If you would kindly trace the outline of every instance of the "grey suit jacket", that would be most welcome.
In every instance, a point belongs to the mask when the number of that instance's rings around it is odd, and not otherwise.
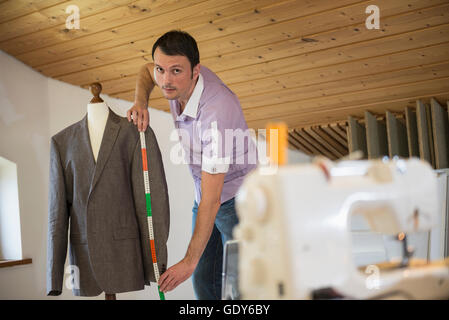
[[[70,248],[69,258],[72,272],[73,294],[83,296],[96,296],[103,292],[114,293],[141,290],[155,280],[150,248],[139,133],[133,124],[110,110],[96,164],[93,156],[87,124],[87,115],[80,121],[68,127],[51,138],[49,206],[47,254],[47,295],[61,295],[65,271],[64,266],[66,256],[69,230]],[[167,243],[169,232],[169,199],[163,164],[156,138],[152,129],[148,128],[145,132],[150,183],[155,244],[159,270],[161,274],[165,271],[167,262]]]

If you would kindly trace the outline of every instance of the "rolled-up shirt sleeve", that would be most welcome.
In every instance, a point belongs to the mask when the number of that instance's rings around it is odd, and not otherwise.
[[[233,134],[235,124],[233,122],[231,115],[234,107],[232,102],[213,109],[215,112],[208,113],[207,116],[201,119],[201,133],[202,161],[201,170],[212,174],[227,173],[233,160],[234,141]]]

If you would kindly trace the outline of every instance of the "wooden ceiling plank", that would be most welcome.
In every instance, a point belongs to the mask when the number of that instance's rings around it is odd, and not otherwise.
[[[331,65],[314,69],[297,72],[276,75],[256,80],[250,82],[246,81],[238,83],[230,83],[230,87],[241,96],[249,96],[266,92],[288,89],[294,87],[303,87],[308,85],[312,86],[320,83],[324,85],[329,82],[348,80],[359,77],[366,77],[373,76],[377,74],[386,74],[390,72],[399,72],[402,70],[421,68],[416,62],[418,57],[418,52],[422,56],[435,49],[448,48],[448,44],[439,44],[428,48],[419,48],[412,51],[407,51],[389,55],[378,56],[355,61],[351,61],[336,65]],[[447,63],[449,59],[445,59],[443,55],[430,55],[428,60],[422,64],[423,67]],[[386,59],[390,58],[396,61],[392,64],[388,64]],[[408,56],[411,52],[412,56],[415,51],[417,56],[413,57]],[[447,53],[447,49],[442,50]],[[341,74],[338,70],[342,71]]]
[[[265,9],[270,10],[280,4],[271,0],[259,0],[255,1],[240,1],[235,5],[229,1],[209,1],[201,6],[192,4],[181,12],[176,12],[172,10],[159,19],[163,19],[159,23],[150,17],[122,27],[113,24],[117,32],[112,36],[109,31],[110,27],[106,30],[98,28],[96,21],[85,21],[86,31],[81,34],[72,36],[71,42],[66,44],[69,48],[62,52],[53,46],[60,42],[60,38],[54,36],[59,30],[49,30],[48,32],[39,34],[39,41],[33,41],[35,37],[22,37],[2,50],[15,55],[25,52],[19,47],[20,43],[27,43],[29,48],[38,49],[44,46],[65,60],[69,56],[62,56],[68,51],[75,55],[74,50],[79,48],[76,55],[90,52],[85,48],[94,45],[105,49],[129,43],[130,39],[134,41],[148,39],[148,29],[154,36],[158,36],[170,29],[180,28],[193,34],[201,47],[202,35],[208,33],[207,39],[221,37],[230,33],[226,28],[214,26],[214,22],[240,26],[238,33],[250,29],[257,29],[255,23],[260,23],[259,19],[253,17],[245,23],[235,24],[231,18],[226,22],[225,18],[216,21],[215,13],[220,14],[220,18],[234,13],[219,9],[224,5],[228,7],[234,6],[237,13],[244,8],[251,8],[251,14],[257,9],[260,15],[264,14]],[[294,4],[284,10],[283,16],[266,18],[266,25],[277,25],[280,21],[294,17],[302,16],[316,12],[323,8],[333,8],[348,4],[354,3],[354,0],[342,0],[337,4],[324,0],[316,0],[313,7],[308,4],[300,0],[289,2]],[[206,31],[201,32],[191,28],[202,23]],[[232,51],[240,45],[230,40],[229,44]],[[206,16],[210,9],[214,10],[211,17]],[[105,16],[100,19],[109,21],[113,19]],[[22,57],[29,65],[35,65],[23,57]],[[298,8],[304,10],[291,10],[291,7]],[[80,43],[77,37],[83,37]],[[47,61],[44,56],[41,61]],[[203,13],[199,16],[197,12]],[[244,45],[249,41],[245,40]]]
[[[431,106],[431,111],[432,129],[434,146],[435,160],[435,168],[438,169],[449,168],[449,131],[448,112],[440,105],[436,99],[432,98],[430,106]]]
[[[286,118],[282,117],[278,117],[278,121],[286,121],[289,126],[305,126],[313,124],[321,124],[335,121],[339,121],[349,114],[352,114],[356,116],[363,116],[363,110],[369,109],[379,113],[383,113],[387,110],[402,110],[405,106],[409,106],[413,103],[410,101],[415,101],[420,98],[425,99],[429,99],[432,97],[436,97],[439,99],[449,99],[449,90],[443,90],[445,91],[435,93],[429,92],[425,94],[417,95],[412,95],[403,98],[380,102],[360,108],[359,106],[354,106],[340,110],[338,110],[334,113],[325,112],[319,113],[321,112],[306,113],[300,118],[294,118],[290,117]]]
[[[366,29],[365,22],[367,16],[365,12],[366,7],[366,3],[359,3],[359,4],[324,12],[317,15],[303,17],[281,23],[263,27],[245,32],[214,39],[203,44],[211,51],[203,53],[207,56],[222,54],[234,51],[233,47],[228,48],[229,42],[234,42],[240,45],[238,49],[242,50],[248,48],[261,46],[282,40],[297,39],[300,45],[306,44],[309,46],[319,45],[320,42],[310,41],[300,41],[305,38],[314,40],[314,36],[322,32],[327,33],[332,30],[344,31],[338,29],[350,26],[352,29],[352,36],[355,37],[354,42],[371,37],[379,37],[383,33],[371,33],[371,35],[358,35],[362,29]],[[403,19],[398,15],[402,13],[411,13],[407,5],[408,1],[399,0],[399,1],[380,0],[377,4],[382,10],[382,21],[390,16],[394,15],[397,20]],[[423,3],[422,1],[414,0],[414,5],[421,8],[428,7],[431,3]],[[437,0],[432,3],[433,5],[438,4],[444,4],[444,0]],[[331,41],[334,34],[324,42],[337,42],[337,46],[339,40]],[[402,26],[402,32],[411,30],[406,26]],[[383,28],[386,33],[387,27],[391,27],[390,22]]]
[[[263,93],[250,96],[239,96],[241,104],[248,107],[261,107],[269,105],[301,101],[301,100],[326,96],[330,96],[347,93],[361,92],[368,89],[385,88],[401,84],[407,84],[449,76],[449,62],[441,64],[437,71],[434,65],[385,73],[365,76],[348,80],[342,80],[324,84],[319,84],[297,88],[280,90],[275,92]]]
[[[202,26],[197,25],[189,30],[194,34],[201,34],[200,43],[204,43],[207,51],[204,52],[204,56],[215,55],[216,48],[209,51],[210,48],[218,43],[226,49],[220,53],[242,50],[248,46],[248,40],[256,41],[257,37],[266,32],[274,32],[280,28],[284,30],[288,30],[292,23],[297,23],[312,16],[317,18],[323,12],[334,12],[334,19],[342,20],[335,16],[335,12],[343,9],[348,6],[357,5],[358,0],[345,0],[333,3],[325,0],[319,0],[315,1],[313,6],[302,0],[293,0],[286,2],[272,1],[271,5],[264,7],[260,5],[249,14],[241,15],[226,19],[214,22],[216,28],[222,28],[219,33],[214,32],[206,35]],[[223,46],[224,42],[230,40],[229,43],[232,43],[229,37],[236,39],[246,38],[246,42],[233,43],[233,51],[228,49],[231,47]],[[334,21],[335,25],[343,23],[338,21]],[[292,36],[285,35],[284,38],[289,38]],[[304,22],[303,28],[306,26]],[[307,28],[311,28],[310,24]]]
[[[448,24],[437,26],[415,31],[411,33],[395,35],[390,37],[380,38],[361,43],[352,44],[341,47],[336,47],[303,55],[292,56],[258,64],[232,69],[228,66],[222,66],[227,70],[219,72],[221,78],[228,83],[236,83],[242,81],[251,81],[277,75],[309,70],[325,66],[335,65],[346,62],[369,58],[378,57],[389,54],[396,55],[407,50],[420,50],[424,47],[440,44],[449,37]],[[412,41],[408,36],[412,36]]]
[[[35,61],[39,61],[39,69],[46,75],[52,77],[58,75],[63,75],[69,72],[78,71],[90,68],[120,61],[126,56],[128,60],[131,57],[141,57],[147,54],[157,37],[140,41],[135,41],[131,44],[128,37],[126,42],[122,45],[111,49],[108,41],[108,48],[85,55],[81,55],[71,58],[67,62],[60,53],[57,59],[63,59],[59,62],[52,63],[48,65],[42,65],[46,58],[42,55],[48,55],[48,50],[37,54],[41,57]],[[213,67],[216,72],[248,66],[252,63],[246,60],[239,63],[240,57],[255,59],[252,64],[259,62],[264,62],[265,55],[259,47],[254,48],[253,52],[236,52],[230,55],[231,56],[221,53],[212,58],[203,58],[208,55],[203,48],[201,42],[199,42],[200,51],[202,56],[202,63],[208,66]],[[328,49],[337,45],[332,41],[328,40],[324,40],[313,45],[307,44],[298,47],[297,41],[288,45],[290,52],[285,56],[281,55],[280,51],[279,44],[270,44],[267,50],[275,61],[293,55],[297,56],[302,53],[307,53],[309,55],[318,50]],[[346,41],[349,43],[353,42],[353,31],[352,27],[346,31],[346,35],[333,35],[339,39],[338,46],[341,47],[340,43]],[[423,25],[429,21],[424,19],[420,20],[414,19],[407,23],[398,24],[401,26],[405,25],[412,29]],[[318,59],[321,65],[328,61],[330,57],[336,57],[342,59],[342,53],[338,52],[339,56],[330,52]],[[433,19],[439,18],[434,23],[438,24],[447,21],[446,16],[436,15],[433,11]],[[379,38],[379,33],[359,33],[368,38]],[[404,31],[391,22],[392,34]],[[307,57],[303,57],[302,64],[309,61],[311,65],[316,65],[316,59],[311,59]],[[24,55],[18,55],[21,60],[34,66]],[[449,3],[445,8],[449,15]],[[355,57],[354,54],[349,54],[346,58],[351,57]],[[74,43],[68,43],[67,46],[74,46]],[[86,44],[82,44],[81,48],[86,48]],[[360,56],[360,49],[355,53]],[[74,50],[70,50],[70,54],[74,54]],[[210,28],[207,22],[205,27]],[[416,43],[421,40],[417,38]],[[410,46],[407,40],[406,45]],[[364,45],[359,43],[358,46]]]
[[[75,5],[79,10],[80,18],[84,19],[97,14],[102,14],[109,10],[122,6],[129,5],[136,0],[117,0],[113,1],[103,0],[97,0],[93,1],[65,1],[57,3],[54,1],[45,1],[49,3],[53,3],[53,5],[44,7],[40,4],[41,8],[17,18],[4,22],[0,21],[0,42],[6,41],[11,39],[30,34],[34,34],[38,32],[58,26],[65,26],[67,18],[74,12],[72,9],[71,13],[66,13],[66,9],[71,5]],[[35,1],[36,5],[41,1]]]
[[[361,45],[365,42],[400,34],[413,36],[413,31],[447,23],[449,4],[445,3],[439,6],[398,16],[382,17],[382,29],[378,32],[367,32],[353,31],[365,29],[365,21],[361,20],[356,26],[352,24],[344,27],[330,30],[323,30],[323,25],[320,20],[312,20],[313,34],[307,36],[303,28],[304,23],[298,22],[298,26],[285,27],[285,30],[301,30],[302,34],[297,37],[293,35],[289,38],[281,40],[273,40],[265,44],[260,45],[254,41],[249,41],[246,39],[258,39],[253,36],[241,34],[231,35],[229,40],[222,41],[219,48],[215,43],[201,42],[199,44],[203,57],[208,60],[208,64],[214,64],[222,68],[216,71],[221,71],[230,67],[238,68],[256,64],[260,64],[287,57],[304,55],[338,46],[344,50],[345,46],[356,44]],[[286,33],[281,30],[272,30],[272,34]],[[227,47],[228,43],[235,43],[234,47]],[[242,49],[243,44],[249,48]]]
[[[139,41],[134,40],[131,45],[129,36],[127,36],[118,47],[111,48],[111,41],[104,42],[104,40],[96,40],[95,45],[99,50],[91,54],[85,55],[72,56],[73,61],[61,65],[68,57],[51,47],[48,48],[39,54],[39,59],[35,59],[39,65],[34,64],[28,60],[27,56],[19,55],[20,59],[24,62],[36,67],[40,66],[45,74],[49,76],[56,75],[50,70],[45,70],[45,68],[62,68],[57,74],[64,74],[72,70],[79,70],[120,60],[124,57],[142,56],[149,50],[156,39],[155,37]],[[235,68],[239,66],[239,61],[238,57],[251,57],[255,62],[260,61],[265,62],[265,55],[260,47],[254,48],[253,53],[243,52],[235,52],[237,48],[234,46],[241,46],[234,41],[230,41],[231,48],[228,50],[233,50],[233,55],[229,57],[228,64],[226,60],[227,55],[222,52],[214,57],[208,64],[213,64],[223,68],[230,64]],[[328,47],[335,46],[334,41],[329,41],[328,39],[337,37],[339,46],[343,41],[354,42],[354,33],[353,28],[349,27],[347,31],[347,35],[335,35],[331,37],[326,33],[326,38],[312,46],[306,43],[301,49],[296,42],[288,45],[290,51],[288,55],[294,54],[297,55],[303,51],[306,52],[312,50],[322,50],[324,45]],[[399,23],[389,22],[388,27],[383,28],[383,36],[390,34],[390,27],[393,34],[403,30],[403,26],[409,27],[409,30],[424,25],[424,21],[427,25],[433,25],[438,22],[428,21],[428,20],[440,17],[440,20],[444,21],[440,14],[436,15],[430,15],[427,20],[421,15],[426,15],[427,10],[423,10],[420,16],[421,20],[413,19],[407,23]],[[50,52],[52,52],[51,59],[57,58],[62,62],[55,65],[46,66],[42,65],[46,60],[45,56]],[[282,58],[278,42],[273,51],[271,43],[267,49],[269,53],[275,55],[276,59]],[[358,32],[361,36],[374,38],[379,37],[377,33],[369,33]],[[78,50],[87,50],[89,47],[88,43],[78,43]],[[207,51],[202,48],[202,43],[200,40],[199,44],[202,54],[203,59],[208,56]],[[111,35],[108,31],[108,36],[123,37],[123,31],[117,29],[117,35]],[[67,46],[75,47],[77,39],[73,39]],[[206,22],[204,25],[205,30],[211,29],[210,24]],[[100,50],[101,41],[105,43],[106,47]],[[205,44],[204,48],[215,48],[215,46]],[[75,50],[66,50],[71,55],[75,54]],[[240,66],[245,66],[250,63],[245,60]],[[249,43],[245,38],[244,42]],[[395,15],[394,19],[399,19]],[[63,69],[68,67],[68,71]],[[263,11],[257,15],[263,14]]]
[[[449,100],[449,86],[439,91],[418,92],[418,94],[411,93],[400,97],[396,97],[388,100],[376,101],[374,103],[361,106],[357,104],[349,105],[333,110],[323,110],[303,112],[301,115],[294,116],[290,115],[284,116],[275,116],[276,121],[282,121],[286,123],[289,128],[294,128],[315,125],[326,124],[344,120],[350,115],[358,117],[364,117],[364,110],[370,110],[380,114],[386,112],[386,110],[397,111],[401,111],[405,107],[410,106],[412,107],[416,105],[416,100],[421,99],[425,100],[434,97],[439,100],[444,101]],[[274,118],[267,118],[252,120],[246,120],[254,129]]]
[[[449,23],[442,24],[448,13],[449,4],[443,5],[438,1],[424,3],[413,0],[388,4],[387,10],[389,14],[403,10],[394,17],[383,15],[382,23],[388,24],[383,32],[378,29],[375,41],[365,37],[369,33],[352,30],[348,25],[355,27],[365,20],[350,22],[349,16],[336,19],[343,24],[332,30],[332,21],[322,21],[319,29],[306,26],[301,34],[283,30],[277,41],[270,35],[260,34],[261,30],[279,31],[281,26],[292,25],[302,19],[292,18],[295,13],[279,11],[282,6],[296,1],[285,0],[284,4],[274,4],[266,9],[233,15],[237,26],[247,20],[250,24],[240,31],[233,25],[230,17],[216,18],[207,28],[204,22],[196,23],[192,15],[186,15],[186,23],[200,33],[201,45],[227,40],[230,35],[238,42],[223,44],[219,49],[223,59],[213,56],[207,56],[208,52],[215,55],[217,46],[203,50],[206,54],[204,60],[234,90],[241,98],[248,124],[261,123],[268,119],[286,119],[289,126],[303,126],[307,123],[312,124],[344,120],[352,111],[356,115],[368,106],[372,112],[388,109],[404,108],[412,98],[434,95],[438,98],[447,97],[449,80],[447,54],[443,61],[444,52],[434,52],[436,48],[449,47],[449,43],[441,44],[449,34]],[[148,58],[148,54],[128,45],[116,47],[108,53],[104,46],[100,61],[85,60],[85,66],[66,69],[67,81],[90,80],[77,85],[87,85],[91,80],[107,82],[110,93],[120,97],[132,97],[137,70]],[[331,147],[323,145],[323,141],[332,146],[323,136],[330,137],[324,131],[319,133],[311,128],[308,136],[329,152],[336,152]],[[162,110],[167,109],[167,101],[160,96],[160,92],[156,91],[149,103]],[[316,8],[313,24],[319,23],[317,17],[327,17],[331,11],[338,13],[336,9],[321,11]],[[256,49],[267,49],[270,44],[278,45],[269,52],[260,54],[262,58],[257,57]],[[258,27],[273,13],[283,21],[271,21],[262,27]],[[330,77],[318,75],[309,79],[307,75],[326,69]],[[421,30],[404,33],[406,22]],[[361,4],[344,7],[341,12],[346,14]],[[307,39],[296,44],[299,50],[294,50],[294,40],[288,40],[296,36],[296,40]],[[430,111],[426,110],[428,128],[434,128],[430,123]],[[326,38],[337,34],[342,36],[342,41]],[[254,61],[249,64],[245,57],[249,52]],[[59,70],[57,64],[52,64],[47,70]],[[149,39],[155,39],[156,35],[142,39],[139,46]],[[73,63],[83,63],[81,59],[67,61]],[[126,53],[124,61],[120,56],[120,50]],[[280,81],[276,86],[268,87],[273,81]],[[256,66],[260,69],[258,73],[251,72]],[[131,84],[129,89],[118,84]],[[271,73],[269,71],[275,66],[280,67]],[[349,64],[358,67],[351,69],[347,68]],[[398,60],[399,52],[405,60]],[[370,64],[374,59],[378,64],[374,66]],[[431,19],[428,25],[424,24],[427,18]],[[263,86],[270,89],[264,94]],[[255,39],[245,37],[254,34]],[[235,46],[241,44],[238,53]],[[434,67],[437,62],[439,68],[435,71]],[[307,33],[308,28],[316,33]],[[225,79],[235,79],[231,83]],[[307,21],[313,16],[301,20]],[[351,86],[351,91],[344,89]],[[434,13],[441,10],[440,15]],[[411,3],[411,8],[405,5]],[[295,80],[301,78],[308,80]]]
[[[305,58],[306,62],[299,60],[288,59],[289,63],[288,67],[283,65],[286,61],[282,59],[277,60],[275,64],[281,70],[271,71],[272,62],[261,66],[257,69],[252,66],[233,71],[232,74],[227,71],[216,73],[226,84],[231,85],[237,81],[246,81],[247,83],[264,74],[273,72],[273,76],[287,72],[298,71],[297,68],[301,68],[306,63],[310,60],[311,65],[315,64],[317,68],[321,64],[320,57],[330,64],[336,74],[336,65],[344,60],[347,62],[352,60],[352,65],[359,65],[357,69],[359,69],[370,63],[374,64],[381,69],[386,69],[385,64],[388,64],[390,69],[396,63],[400,64],[416,65],[416,59],[422,60],[423,54],[427,57],[426,62],[429,63],[433,61],[434,56],[441,57],[439,61],[447,60],[447,55],[442,56],[447,50],[447,43],[440,44],[441,40],[447,35],[449,39],[449,24],[429,31],[415,35],[415,41],[406,41],[399,39],[394,48],[399,51],[387,57],[385,55],[385,51],[390,52],[395,50],[387,43],[386,43],[372,51],[372,47],[362,49],[358,54],[367,57],[372,56],[372,61],[364,60],[364,63],[357,63],[349,56],[342,59],[338,57],[339,48],[333,49],[335,53],[329,52],[323,56],[323,52],[319,52],[312,56],[313,64],[310,57]],[[76,72],[66,76],[60,77],[56,79],[78,85],[92,82],[90,80],[86,81],[90,73],[100,71],[104,74],[104,81],[113,78],[117,78],[117,74],[110,71],[110,65],[84,71]],[[118,65],[127,64],[132,64],[133,60],[138,66],[136,70],[145,62],[140,58],[123,61]],[[443,52],[421,47],[426,45],[433,45],[443,50]],[[308,73],[315,72],[318,70],[310,70],[302,73]],[[213,67],[204,62],[204,64],[215,71]],[[333,56],[332,61],[329,60],[329,56]],[[238,74],[238,80],[233,74]],[[435,33],[437,30],[443,33]],[[403,63],[401,59],[407,59]],[[126,73],[130,70],[124,70]],[[347,71],[352,74],[350,70]]]
[[[361,110],[365,106],[400,98],[404,98],[408,96],[417,96],[424,95],[430,92],[442,92],[447,90],[449,86],[449,76],[441,78],[417,82],[417,83],[394,86],[387,88],[373,89],[333,96],[331,97],[323,97],[305,100],[292,103],[287,103],[280,105],[267,106],[255,108],[244,108],[244,113],[247,120],[253,120],[261,118],[267,118],[275,116],[280,117],[284,116],[295,117],[299,117],[303,116],[305,112],[327,111],[329,112],[351,108],[357,104]]]
[[[200,24],[205,31],[215,29],[214,22],[221,19],[231,19],[236,15],[246,14],[253,16],[255,7],[272,4],[272,0],[255,0],[242,2],[217,2],[210,1],[196,5],[203,5],[199,10],[203,13],[199,15],[191,15],[191,11],[181,10],[170,12],[169,16],[164,14],[114,28],[114,34],[107,30],[66,42],[45,47],[34,52],[19,54],[18,58],[36,68],[53,64],[57,64],[72,59],[71,63],[75,65],[78,60],[89,60],[96,66],[123,60],[123,56],[128,59],[134,57],[143,57],[151,53],[151,48],[159,36],[171,29],[180,29],[191,32],[191,28],[186,20],[190,17],[195,16],[194,25]],[[200,44],[203,34],[192,33]],[[226,30],[217,31],[217,36]],[[62,71],[58,74],[63,74],[70,71]],[[95,45],[95,51],[90,50]],[[80,68],[85,68],[81,63]],[[205,55],[201,54],[202,60]],[[36,58],[35,53],[40,57]],[[95,59],[91,59],[94,54]]]
[[[20,55],[21,60],[41,69],[44,74],[51,77],[89,68],[93,66],[100,66],[106,63],[118,62],[124,58],[144,56],[149,50],[157,38],[153,37],[140,40],[134,40],[132,45],[128,36],[121,44],[116,47],[111,48],[111,42],[108,41],[105,48],[89,54],[80,55],[70,58],[70,62],[65,60],[69,58],[62,55],[58,55],[59,62],[50,63],[49,65],[43,65],[46,60],[47,51],[41,52],[41,57],[37,60],[38,66],[28,60],[27,56]],[[204,23],[198,26],[194,29],[185,26],[185,21],[181,20],[183,25],[182,29],[189,32],[194,35],[197,39],[203,61],[208,60],[208,49],[215,46],[201,40],[208,31],[214,29],[222,30],[213,35],[219,38],[220,33],[231,32],[224,25],[235,26],[241,29],[243,24],[247,28],[251,27],[248,21],[262,25],[267,24],[267,21],[273,21],[272,24],[280,20],[287,20],[289,16],[284,17],[287,13],[296,17],[301,10],[289,10],[292,6],[291,2],[286,2],[284,6],[278,5],[277,7],[271,6],[265,10],[263,9],[249,11],[246,15],[242,15],[242,23],[235,17],[228,17],[228,21],[222,22],[224,27],[216,27],[216,23],[211,24],[212,18],[205,19]],[[231,40],[228,44],[228,51],[231,52],[239,51],[241,45]],[[255,48],[254,53],[250,55],[243,52],[238,56],[251,56],[260,61],[260,48]],[[223,61],[217,61],[214,59],[208,62],[224,66]],[[235,56],[231,57],[234,67],[238,66]],[[166,22],[163,30],[171,28]],[[267,11],[265,20],[258,17],[265,15],[265,11]],[[224,53],[219,53],[220,59],[225,57]],[[84,42],[80,48],[86,48],[87,44]],[[298,49],[296,44],[292,44],[294,50]],[[305,2],[293,1],[298,5]],[[279,48],[276,46],[276,56],[279,52]],[[70,56],[74,54],[74,50],[70,50]],[[248,44],[247,39],[242,40],[242,42]],[[68,45],[74,46],[74,40]],[[179,27],[179,23],[171,27]],[[53,52],[54,48],[47,48]],[[194,19],[198,22],[198,16]],[[123,33],[119,29],[117,33]],[[152,31],[156,32],[153,26]],[[274,9],[278,10],[271,12]],[[89,61],[92,63],[85,63]]]
[[[411,66],[406,65],[406,68],[402,68],[398,70],[393,66],[389,66],[389,71],[382,70],[382,72],[377,74],[369,74],[358,76],[358,70],[363,73],[363,67],[356,68],[355,64],[350,64],[343,69],[348,70],[348,75],[351,71],[355,76],[347,79],[338,77],[327,77],[325,82],[317,83],[312,79],[310,85],[303,85],[304,92],[311,94],[321,89],[329,95],[329,90],[339,88],[343,91],[353,86],[367,88],[373,87],[384,77],[388,83],[398,83],[408,73],[412,78],[419,73],[425,75],[424,78],[440,77],[446,73],[449,67],[449,60],[446,61],[420,65]],[[244,84],[236,85],[232,84],[228,86],[237,94],[241,102],[245,97],[263,95],[265,90],[270,87],[260,82],[245,82]],[[106,92],[114,93],[129,90],[134,90],[136,75],[131,75],[134,81],[125,82],[121,78],[104,81],[110,83],[109,87],[102,89]],[[303,79],[309,79],[314,77],[315,72],[308,72],[304,74],[297,74],[296,78]],[[282,92],[287,89],[280,88],[276,91],[270,90],[271,95],[275,95],[279,91],[278,95],[282,97]],[[152,93],[151,99],[157,99],[163,97],[161,92],[157,93]],[[286,77],[280,76],[278,81],[285,83],[282,79]],[[249,107],[254,106],[248,104],[242,103],[245,107]],[[412,60],[405,63],[413,64]],[[449,43],[447,52],[449,55]],[[333,67],[326,67],[330,70]],[[343,83],[347,85],[339,85]],[[376,79],[376,81],[371,80]]]
[[[129,42],[129,37],[122,36],[130,34],[136,35],[136,29],[142,30],[141,35],[136,40],[148,38],[148,31],[145,35],[145,30],[152,30],[152,34],[159,35],[173,28],[189,31],[188,28],[198,25],[201,20],[205,18],[204,14],[210,10],[214,10],[222,15],[222,10],[217,11],[220,7],[233,5],[234,0],[225,2],[210,0],[202,3],[192,2],[189,6],[184,5],[188,1],[182,1],[184,7],[182,11],[175,12],[175,9],[165,11],[164,15],[156,18],[163,19],[159,23],[151,19],[152,13],[148,12],[147,19],[135,19],[127,16],[127,11],[123,10],[115,12],[111,12],[104,16],[98,15],[84,21],[85,28],[85,32],[72,35],[72,46],[79,47],[83,46],[98,45],[100,41],[105,45],[105,40],[110,37],[109,29],[115,28],[117,32],[117,36],[112,37],[106,45],[110,48],[112,44],[119,45]],[[45,30],[39,33],[39,41],[32,35],[18,38],[16,42],[3,49],[14,54],[24,53],[23,48],[18,46],[22,43],[27,43],[28,48],[37,49],[54,45],[61,41],[60,37],[55,37],[59,31],[58,27],[53,29]],[[240,8],[249,5],[253,7],[260,8],[267,6],[273,7],[277,4],[272,1],[266,0],[240,2],[235,7],[235,11],[241,10]],[[216,28],[208,22],[214,17],[209,17],[204,22],[209,32],[216,32],[206,38],[219,37],[228,34],[227,30],[221,27]],[[252,28],[253,24],[258,22],[258,19],[252,18],[249,23],[241,24],[239,32]],[[289,9],[287,14],[299,16],[306,14],[300,10],[293,10]],[[320,8],[306,4],[310,8],[306,11],[316,12]],[[201,34],[194,34],[198,41],[202,42]],[[301,1],[296,1],[296,6],[303,6],[305,3]],[[108,24],[103,23],[99,29],[98,21],[108,21]],[[115,23],[116,17],[121,15],[125,17]],[[343,3],[353,3],[355,0],[343,0]],[[326,0],[320,0],[318,4],[326,5]],[[196,17],[190,23],[194,25],[188,25],[190,17]],[[76,38],[82,38],[82,43],[77,43]],[[330,3],[330,7],[335,7],[339,5]],[[183,24],[183,17],[188,19]],[[145,2],[139,6],[146,7]],[[203,12],[199,16],[197,12]],[[164,8],[169,7],[169,5],[165,5]],[[272,24],[277,24],[272,22],[268,20]],[[119,42],[110,42],[115,40]],[[123,28],[119,27],[123,24]]]
[[[38,1],[26,0],[14,0],[12,1],[4,1],[0,3],[0,23],[2,23],[10,21],[26,15],[32,14],[46,8],[54,6],[59,4],[62,0],[42,0]]]
[[[264,128],[267,123],[274,120],[285,122],[289,128],[297,128],[314,125],[327,125],[331,123],[347,120],[349,114],[358,118],[364,116],[364,110],[370,110],[377,113],[383,113],[389,110],[396,112],[401,112],[406,107],[415,108],[417,99],[429,100],[433,97],[440,101],[444,101],[449,100],[449,90],[441,92],[430,92],[426,94],[418,96],[411,96],[403,98],[380,102],[372,105],[361,108],[357,106],[353,106],[348,109],[338,110],[334,112],[317,112],[305,113],[299,117],[291,117],[285,116],[266,119],[248,120],[247,122],[249,127],[256,130],[259,128]]]
[[[215,10],[219,7],[228,6],[239,0],[230,0],[225,2],[216,0],[186,0],[180,1],[166,0],[157,2],[153,2],[148,7],[148,0],[137,0],[130,7],[126,6],[118,7],[107,11],[103,13],[93,15],[81,20],[79,30],[69,30],[69,32],[65,32],[66,28],[65,24],[35,33],[15,38],[13,40],[1,43],[2,49],[13,55],[18,55],[41,48],[51,49],[49,47],[62,42],[66,42],[66,46],[72,45],[76,42],[77,46],[85,45],[88,49],[94,46],[99,46],[107,41],[119,38],[123,41],[119,43],[130,42],[129,37],[135,34],[140,34],[144,35],[153,34],[153,29],[160,28],[167,24],[167,21],[173,21],[186,16],[196,15],[200,12],[204,12],[208,10]],[[75,40],[82,39],[81,42]]]

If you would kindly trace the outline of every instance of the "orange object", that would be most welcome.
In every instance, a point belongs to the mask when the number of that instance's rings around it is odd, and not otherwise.
[[[142,161],[143,169],[144,171],[148,171],[147,160],[147,158],[146,149],[141,149],[142,155]]]
[[[268,123],[266,127],[267,141],[268,145],[267,152],[271,164],[284,165],[287,163],[287,150],[288,146],[287,125],[283,122],[278,122],[276,123]]]
[[[157,261],[155,253],[156,249],[155,251],[155,245],[154,240],[150,240],[150,245],[151,249],[152,259],[153,263],[157,263]]]

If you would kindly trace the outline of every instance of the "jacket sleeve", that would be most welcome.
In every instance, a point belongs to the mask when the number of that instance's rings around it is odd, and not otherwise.
[[[60,155],[56,142],[53,137],[51,140],[50,157],[49,201],[48,229],[47,240],[47,295],[52,295],[54,296],[62,294],[62,290],[64,271],[64,265],[66,258],[67,251],[69,214],[66,197],[66,191],[64,174],[61,162]]]
[[[169,234],[170,214],[167,184],[161,154],[154,134],[150,126],[145,132],[145,136],[147,156],[147,166],[149,174],[149,178],[151,201],[151,209],[156,256],[160,275],[166,270],[167,262],[167,243]],[[145,282],[148,286],[152,282],[156,282],[153,267],[150,245],[145,190],[143,171],[142,153],[141,149],[140,136],[138,135],[137,143],[134,150],[132,168],[132,182],[135,205],[141,240],[141,245],[145,275]]]

